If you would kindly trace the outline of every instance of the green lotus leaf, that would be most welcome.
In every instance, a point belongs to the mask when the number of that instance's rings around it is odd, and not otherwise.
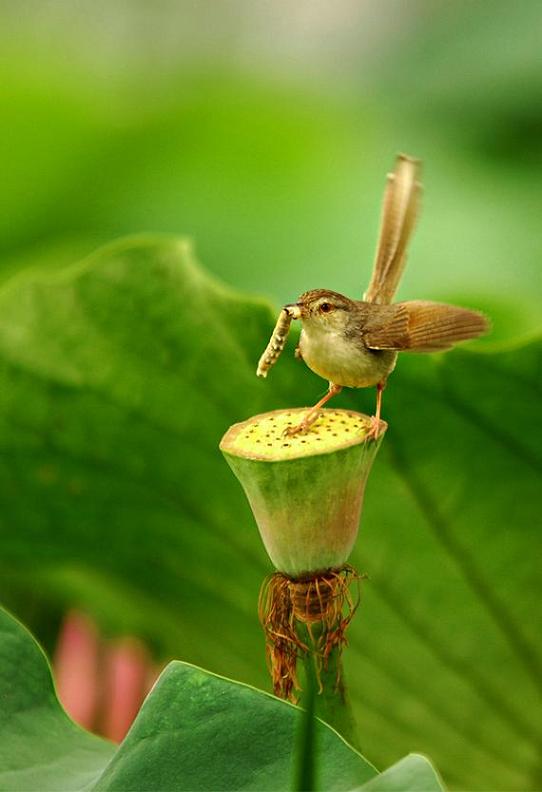
[[[217,447],[227,427],[260,412],[314,403],[327,386],[292,357],[295,336],[264,383],[255,377],[256,364],[276,320],[276,311],[263,301],[240,296],[210,278],[194,262],[188,243],[174,238],[144,237],[112,244],[73,268],[27,272],[4,282],[0,290],[0,488],[2,495],[0,554],[0,599],[31,625],[41,640],[51,647],[51,622],[64,608],[75,605],[90,612],[107,634],[138,634],[160,658],[176,658],[261,688],[269,687],[256,606],[261,579],[272,570],[243,494]],[[351,562],[370,578],[363,585],[361,606],[351,626],[344,670],[356,712],[363,753],[378,767],[389,766],[411,751],[430,754],[451,787],[475,790],[534,790],[540,788],[541,698],[539,604],[540,393],[541,345],[537,339],[523,345],[494,348],[471,346],[440,356],[402,356],[385,392],[383,416],[390,424],[367,486],[360,532]],[[372,413],[374,392],[349,392],[338,397],[334,406]]]

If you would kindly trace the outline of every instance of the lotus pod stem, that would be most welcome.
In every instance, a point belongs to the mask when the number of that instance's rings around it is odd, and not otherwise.
[[[347,699],[342,672],[341,652],[346,642],[346,631],[359,603],[359,575],[347,562],[357,536],[366,482],[384,432],[375,440],[367,434],[371,419],[359,413],[338,409],[324,409],[308,432],[291,436],[284,434],[287,428],[300,422],[308,411],[304,408],[269,412],[232,426],[222,440],[220,447],[246,494],[268,554],[276,569],[264,582],[260,591],[259,614],[266,638],[266,652],[275,695],[296,702],[306,694],[308,674],[313,672],[317,685],[316,712],[336,728],[353,744],[357,743],[354,721]]]

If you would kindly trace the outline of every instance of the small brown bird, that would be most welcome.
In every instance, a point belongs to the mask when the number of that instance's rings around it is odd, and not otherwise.
[[[290,430],[290,434],[307,431],[318,417],[319,409],[345,386],[359,388],[377,386],[376,413],[371,422],[370,433],[374,438],[379,435],[382,394],[388,377],[395,367],[399,351],[428,353],[448,350],[458,342],[479,336],[488,330],[489,324],[485,316],[478,312],[450,305],[420,300],[391,304],[405,266],[407,246],[416,222],[420,201],[419,162],[404,155],[399,155],[394,170],[388,177],[384,197],[380,232],[372,278],[363,300],[353,300],[336,292],[323,289],[308,290],[294,303],[283,308],[269,344],[259,361],[257,375],[265,377],[283,349],[291,320],[301,319],[302,330],[296,354],[316,373],[329,381],[329,392],[313,407],[302,422]]]

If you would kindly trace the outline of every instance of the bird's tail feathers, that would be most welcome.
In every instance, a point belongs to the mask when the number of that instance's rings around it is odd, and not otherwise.
[[[365,301],[380,304],[386,304],[391,302],[397,289],[405,266],[407,247],[413,232],[419,211],[421,190],[419,161],[405,155],[399,155],[393,172],[388,175],[384,196],[379,237],[371,281],[364,296]]]

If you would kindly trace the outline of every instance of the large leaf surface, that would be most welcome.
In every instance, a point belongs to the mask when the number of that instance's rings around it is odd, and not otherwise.
[[[440,792],[442,787],[437,775],[425,757],[415,754],[411,754],[398,762],[387,770],[366,782],[357,792],[405,792],[405,790],[414,790],[418,792]]]
[[[179,662],[172,662],[163,673],[148,697],[124,742],[118,747],[85,732],[68,719],[56,698],[49,669],[43,653],[24,628],[0,608],[0,790],[18,790],[114,790],[285,790],[291,788],[296,762],[294,747],[300,712],[292,706],[269,695]],[[376,776],[376,770],[324,723],[317,722],[318,788],[326,790],[349,790]],[[415,778],[431,777],[433,782],[432,790],[440,788],[431,767],[426,760]],[[411,778],[410,789],[416,788],[416,780]]]
[[[286,352],[265,382],[255,379],[255,363],[267,340],[274,318],[269,306],[228,292],[194,266],[187,243],[173,239],[140,239],[112,245],[71,270],[25,275],[4,284],[0,295],[0,484],[3,493],[1,594],[16,606],[22,593],[39,588],[41,600],[85,606],[112,632],[136,632],[160,652],[260,686],[268,685],[256,609],[259,584],[270,568],[242,493],[216,448],[227,425],[267,409],[312,403],[326,387]],[[430,753],[451,783],[469,789],[537,789],[540,785],[540,638],[535,624],[540,593],[538,515],[540,467],[540,343],[488,353],[459,350],[441,357],[402,357],[385,394],[384,412],[391,425],[368,487],[362,530],[352,561],[371,577],[352,628],[346,670],[357,713],[364,753],[380,767],[412,750]],[[374,393],[342,395],[336,402],[371,411]]]
[[[39,789],[57,791],[82,789],[98,775],[114,753],[114,746],[104,740],[86,733],[72,722],[60,707],[54,691],[50,671],[43,653],[21,624],[0,608],[0,789],[6,791]]]

